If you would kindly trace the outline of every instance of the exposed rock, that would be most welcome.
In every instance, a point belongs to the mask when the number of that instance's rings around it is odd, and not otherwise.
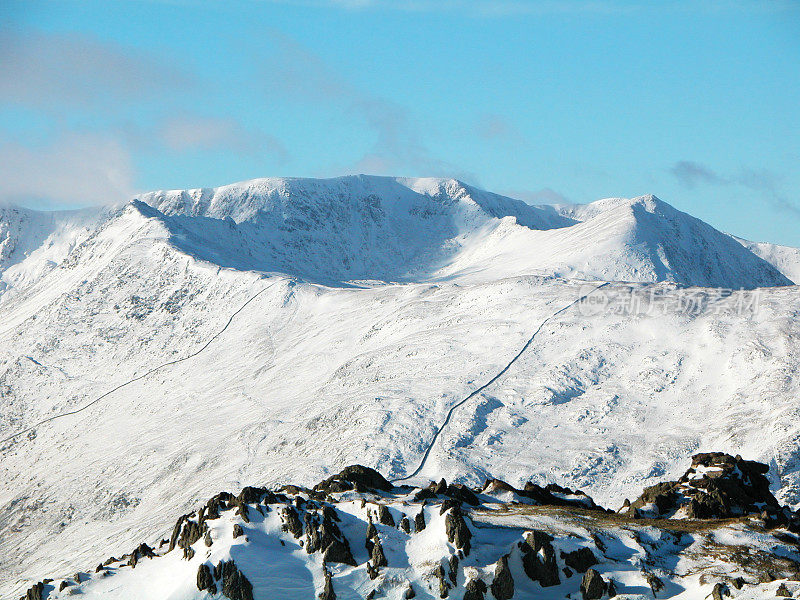
[[[437,578],[439,582],[439,598],[447,598],[449,594],[449,587],[445,580],[445,571],[443,566],[439,564],[436,569],[434,574]]]
[[[138,562],[141,558],[153,558],[156,556],[152,548],[145,543],[141,543],[131,554],[128,563],[131,567],[135,567]]]
[[[265,488],[246,486],[242,490],[237,498],[239,503],[248,504],[258,504],[264,496],[268,494],[268,490]]]
[[[470,579],[465,586],[465,592],[462,600],[484,600],[485,594],[487,590],[486,584],[481,579]]]
[[[561,557],[566,565],[570,567],[579,573],[585,573],[589,567],[593,566],[598,563],[597,559],[589,547],[583,547],[579,549],[568,553],[561,552]]]
[[[456,548],[462,549],[465,555],[469,554],[471,546],[471,542],[472,534],[459,507],[453,507],[447,514],[445,518],[445,526],[448,539]]]
[[[424,510],[420,510],[420,512],[416,515],[414,519],[415,527],[415,532],[419,533],[424,530],[426,526],[425,519]]]
[[[73,584],[67,580],[63,580],[60,584],[58,590],[62,591],[71,585]]]
[[[526,538],[522,546],[522,562],[525,573],[531,580],[539,582],[543,587],[547,587],[560,584],[560,580],[555,552],[552,543],[553,537],[543,531],[533,530]]]
[[[459,500],[452,498],[447,498],[440,506],[439,514],[442,515],[452,508],[461,508],[462,502]]]
[[[207,564],[204,563],[199,566],[196,581],[198,590],[203,591],[208,591],[211,595],[216,594],[217,591],[211,569]]]
[[[687,517],[697,519],[721,519],[750,514],[762,514],[767,526],[772,527],[788,523],[788,518],[769,489],[769,482],[765,475],[768,471],[768,465],[719,452],[698,454],[692,457],[692,465],[678,481],[664,482],[646,488],[641,496],[630,505],[628,513],[640,517],[670,517],[678,510],[683,509]]]
[[[239,537],[244,535],[244,533],[243,529],[239,523],[235,523],[233,527],[233,538],[235,539]]]
[[[403,598],[407,600],[408,600],[412,599],[416,597],[416,593],[413,588],[411,584],[409,584],[406,590],[405,590]]]
[[[400,530],[407,534],[410,533],[410,522],[407,516],[403,516],[400,521],[399,526]]]
[[[458,557],[454,555],[451,555],[448,562],[449,570],[449,577],[454,587],[457,583],[457,575],[458,571],[459,561]]]
[[[781,583],[779,587],[777,589],[775,593],[776,597],[792,597],[792,595],[785,583]]]
[[[590,568],[586,572],[580,586],[580,590],[583,600],[599,600],[608,592],[608,584],[596,570]]]
[[[373,548],[371,554],[372,565],[375,567],[385,567],[389,565],[386,558],[379,538],[375,538]]]
[[[299,518],[297,511],[291,506],[285,506],[282,511],[281,515],[282,519],[282,527],[283,531],[291,533],[296,538],[301,538],[303,531],[303,526]]]
[[[492,594],[496,600],[510,600],[514,594],[514,581],[508,563],[508,555],[500,558],[496,565],[495,570],[494,577],[490,587]]]
[[[711,595],[712,600],[723,600],[723,598],[731,595],[730,592],[725,584],[719,582],[714,585]]]
[[[233,560],[222,562],[222,594],[232,600],[253,600],[252,589],[252,585],[237,567]]]
[[[395,526],[395,522],[387,506],[383,504],[378,504],[378,520],[381,524],[394,527]]]
[[[326,569],[325,574],[325,581],[323,591],[317,596],[321,600],[336,600],[336,595],[334,591],[332,581],[331,575]]]
[[[471,505],[477,506],[480,502],[474,492],[462,484],[450,484],[446,489],[444,493],[452,498]]]
[[[326,563],[338,563],[356,566],[357,564],[346,541],[346,540],[333,539],[327,546],[323,553],[323,561]]]
[[[394,486],[379,473],[373,469],[360,465],[353,465],[344,468],[341,472],[328,478],[315,486],[314,491],[323,491],[327,493],[334,493],[352,490],[361,491],[372,490],[385,491],[387,492],[392,490]]]
[[[38,582],[32,586],[27,590],[25,595],[24,600],[42,600],[42,597],[44,585],[43,582]]]
[[[206,532],[204,538],[204,542],[207,547],[208,547],[212,546],[213,542],[210,530]]]
[[[643,575],[648,584],[649,585],[654,596],[660,591],[664,588],[664,584],[662,580],[655,575],[649,572],[644,572]]]

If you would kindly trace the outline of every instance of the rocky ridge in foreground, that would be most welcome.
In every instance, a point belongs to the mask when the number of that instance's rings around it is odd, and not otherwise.
[[[152,546],[145,543],[119,558],[112,557],[91,569],[33,585],[22,600],[50,600],[78,594],[87,598],[172,598],[250,600],[285,598],[330,600],[350,598],[452,598],[456,600],[510,600],[514,598],[567,598],[589,600],[608,598],[769,598],[800,595],[800,517],[778,503],[769,491],[765,465],[720,453],[696,455],[684,478],[647,488],[641,497],[616,512],[599,507],[584,493],[553,485],[542,487],[530,483],[519,489],[497,479],[487,481],[479,490],[441,480],[426,487],[394,486],[372,468],[354,465],[309,489],[288,485],[276,490],[246,486],[238,496],[225,492],[217,494],[197,510],[178,519],[170,535]]]

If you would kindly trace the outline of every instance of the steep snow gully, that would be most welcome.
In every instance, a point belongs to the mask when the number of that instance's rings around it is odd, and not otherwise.
[[[49,417],[40,421],[1,440],[0,445],[8,442],[21,435],[31,432],[38,427],[54,420],[80,413],[103,400],[115,392],[156,372],[169,366],[184,362],[197,356],[205,350],[221,335],[225,332],[239,313],[263,293],[286,279],[280,279],[271,283],[253,295],[232,314],[224,326],[215,334],[198,350],[184,357],[161,364],[136,377],[123,382],[80,408]]]
[[[472,392],[449,409],[444,420],[432,437],[419,464],[415,470],[407,476],[391,480],[392,484],[408,480],[418,475],[423,469],[432,449],[441,433],[448,424],[455,410],[500,379],[525,352],[547,323],[556,317],[587,298],[596,291],[610,284],[610,282],[605,282],[553,313],[543,320],[521,349],[510,361],[506,366],[487,382]]]

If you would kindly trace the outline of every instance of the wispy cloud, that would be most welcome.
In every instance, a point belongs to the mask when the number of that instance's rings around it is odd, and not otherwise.
[[[73,132],[62,135],[47,145],[36,147],[30,147],[14,141],[0,141],[0,200],[32,206],[49,207],[55,202],[61,205],[83,206],[113,203],[129,198],[134,193],[134,175],[133,162],[127,149],[113,138],[100,134],[82,134]]]
[[[692,161],[685,160],[675,163],[670,169],[671,174],[684,186],[690,189],[695,188],[698,184],[723,185],[730,183],[728,180],[720,176],[711,169],[703,165]]]
[[[66,108],[89,108],[102,107],[106,112],[117,106],[137,102],[157,94],[166,94],[192,88],[196,83],[192,75],[141,52],[88,36],[75,34],[58,34],[28,31],[24,34],[4,31],[0,33],[0,97],[3,103],[20,105],[24,107],[62,111]]]
[[[512,142],[518,144],[526,144],[525,138],[516,126],[507,118],[498,114],[487,113],[482,115],[478,118],[474,128],[474,133],[481,139],[487,141],[501,141]]]
[[[800,205],[793,201],[781,190],[779,177],[769,171],[762,169],[743,168],[731,175],[723,176],[712,169],[697,162],[685,160],[674,164],[669,170],[679,183],[688,189],[693,189],[700,185],[725,186],[737,186],[757,193],[776,209],[789,213],[800,218]]]
[[[156,134],[171,150],[180,152],[187,151],[206,151],[221,150],[243,155],[271,154],[285,161],[288,153],[283,143],[276,138],[258,129],[248,128],[234,119],[182,114],[164,120]]]
[[[290,38],[274,31],[272,35],[277,50],[265,63],[265,78],[269,93],[277,93],[290,96],[296,101],[318,106],[325,109],[336,108],[342,114],[349,115],[374,134],[376,142],[353,165],[339,167],[342,171],[381,174],[397,174],[402,171],[410,170],[417,174],[468,177],[446,162],[431,156],[421,134],[421,128],[407,108],[397,103],[359,88],[320,57]]]
[[[529,204],[565,204],[569,203],[569,199],[562,194],[550,188],[542,188],[538,190],[522,190],[518,189],[508,190],[502,193],[510,197],[522,200]]]

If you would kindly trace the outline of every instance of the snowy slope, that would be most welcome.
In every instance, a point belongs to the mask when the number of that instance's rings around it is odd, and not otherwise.
[[[93,227],[77,226],[45,251],[60,226],[13,238],[29,244],[24,253],[8,253],[7,271],[21,264],[36,277],[14,277],[14,292],[0,299],[0,504],[0,596],[73,565],[129,550],[132,543],[158,535],[171,519],[218,489],[291,481],[310,484],[347,464],[362,462],[398,478],[413,473],[451,408],[461,403],[437,438],[417,479],[456,477],[475,483],[490,474],[517,484],[530,478],[586,488],[612,506],[654,478],[675,474],[686,457],[698,450],[741,452],[773,465],[774,488],[785,502],[800,503],[799,356],[800,292],[797,287],[764,287],[745,314],[730,310],[738,298],[750,303],[752,295],[654,282],[665,280],[739,288],[786,285],[787,279],[741,245],[653,198],[598,203],[566,217],[449,181],[360,177],[331,180],[260,180],[213,190],[155,193],[101,214]],[[698,294],[708,302],[698,314],[671,309],[633,315],[612,310],[587,315],[575,301],[588,291],[583,279],[643,282],[603,287],[610,294],[657,293],[665,306],[684,293]],[[471,392],[500,374],[491,386],[469,398]],[[515,362],[511,362],[541,325],[541,330]]]
[[[734,237],[735,240],[740,243],[753,253],[771,264],[789,279],[795,283],[800,282],[800,248],[778,245],[765,242],[753,242],[739,238]]]

